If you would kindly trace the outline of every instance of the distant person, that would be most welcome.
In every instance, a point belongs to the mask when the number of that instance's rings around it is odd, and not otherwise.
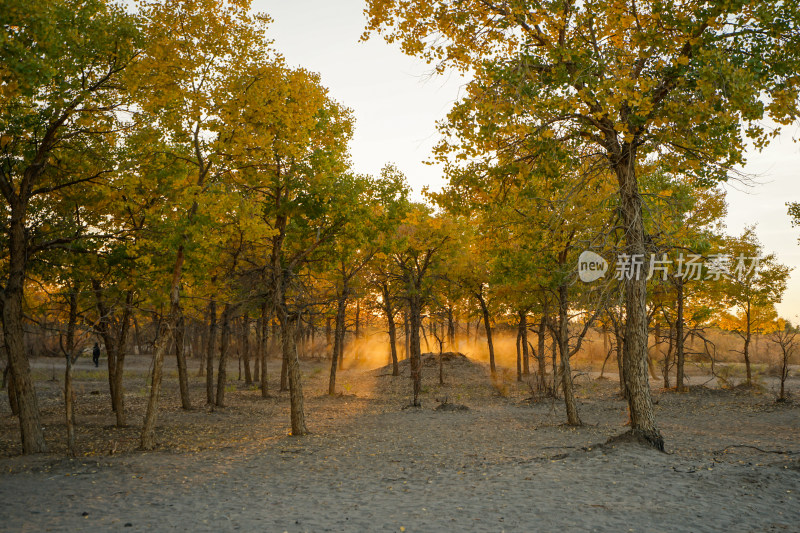
[[[95,342],[92,353],[93,355],[93,361],[95,365],[95,367],[99,367],[100,349],[100,348],[97,342]]]

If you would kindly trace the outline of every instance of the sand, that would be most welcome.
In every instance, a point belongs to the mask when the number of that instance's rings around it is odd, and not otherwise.
[[[598,381],[587,372],[577,380],[582,428],[565,427],[561,401],[526,401],[531,389],[516,383],[509,371],[493,386],[483,365],[455,358],[445,366],[446,386],[438,386],[438,368],[427,365],[422,409],[408,408],[410,385],[407,376],[389,377],[385,369],[343,371],[338,380],[343,395],[326,397],[326,362],[304,361],[308,437],[288,436],[288,394],[261,400],[257,391],[244,387],[229,392],[229,407],[212,413],[204,408],[181,412],[173,379],[168,377],[159,434],[162,444],[157,452],[134,451],[144,398],[132,376],[127,397],[133,428],[115,429],[101,378],[86,374],[79,400],[79,443],[85,455],[75,459],[63,458],[57,382],[38,382],[48,438],[55,453],[33,457],[15,456],[18,434],[5,397],[0,405],[3,453],[0,463],[0,530],[9,531],[222,531],[800,531],[800,409],[795,403],[776,404],[770,391],[695,389],[686,395],[654,389],[658,420],[666,441],[667,454],[632,443],[602,444],[625,430],[627,404],[617,397],[614,380]],[[199,406],[204,396],[201,379],[193,376],[192,400]],[[447,398],[448,403],[466,405],[468,410],[435,410]]]

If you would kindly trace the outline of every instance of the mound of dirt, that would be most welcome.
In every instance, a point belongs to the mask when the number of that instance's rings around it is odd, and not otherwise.
[[[465,355],[458,352],[442,352],[442,363],[447,367],[456,367],[481,369],[483,365],[470,359]],[[422,367],[438,368],[439,362],[439,353],[428,352],[421,354]],[[410,372],[410,359],[403,359],[398,363],[401,374]],[[390,364],[376,370],[380,374],[391,373],[392,365]]]
[[[452,365],[474,365],[476,364],[465,355],[457,352],[443,352],[441,357],[443,364]],[[423,366],[431,367],[439,365],[439,354],[430,352],[421,354],[421,358]]]

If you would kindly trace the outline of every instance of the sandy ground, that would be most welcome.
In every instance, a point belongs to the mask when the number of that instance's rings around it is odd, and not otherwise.
[[[771,392],[697,388],[685,395],[654,389],[658,419],[668,447],[665,454],[630,443],[598,445],[624,431],[628,413],[613,381],[596,381],[587,372],[577,380],[582,428],[565,427],[563,403],[551,400],[529,401],[530,389],[505,371],[493,385],[483,365],[457,360],[445,367],[446,386],[438,386],[436,368],[426,367],[422,409],[406,409],[410,388],[408,376],[388,377],[383,370],[341,372],[338,382],[343,395],[326,397],[327,363],[303,361],[309,437],[288,437],[288,395],[284,392],[264,401],[253,388],[232,384],[227,409],[180,411],[174,379],[168,374],[159,426],[160,450],[147,453],[135,451],[144,403],[144,362],[132,361],[126,396],[132,428],[114,429],[102,370],[95,371],[83,359],[78,365],[78,443],[83,455],[76,459],[64,459],[59,382],[53,381],[46,362],[38,362],[40,401],[52,454],[20,458],[18,432],[3,392],[0,417],[0,531],[158,531],[168,529],[186,531],[712,531],[800,531],[800,406],[775,403]],[[201,379],[193,375],[192,396],[198,407],[205,396]],[[470,407],[467,411],[435,410],[443,399]],[[234,364],[228,376],[237,377]]]

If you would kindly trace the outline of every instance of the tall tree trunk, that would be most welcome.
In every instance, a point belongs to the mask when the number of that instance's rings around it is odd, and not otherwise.
[[[562,391],[563,389],[567,416],[567,423],[572,426],[580,426],[582,423],[578,415],[576,399],[575,398],[570,363],[569,334],[568,309],[568,296],[566,283],[559,286],[559,317],[558,338],[561,363]]]
[[[411,374],[413,394],[412,406],[421,406],[420,400],[422,372],[420,342],[419,332],[421,323],[421,302],[416,294],[411,296],[409,304],[409,336],[410,358]]]
[[[187,410],[191,410],[191,404],[189,395],[188,376],[188,372],[185,355],[185,319],[181,307],[178,308],[179,315],[176,326],[175,333],[175,350],[177,362],[180,395],[181,399],[182,409]]]
[[[109,389],[111,401],[112,411],[116,412],[117,408],[116,401],[117,397],[114,391],[116,370],[115,340],[112,331],[110,312],[104,300],[103,291],[101,284],[98,279],[92,279],[91,282],[93,291],[95,298],[95,306],[98,312],[98,321],[95,329],[99,332],[105,346],[106,347]]]
[[[77,289],[73,288],[69,295],[69,310],[68,327],[66,337],[65,359],[66,359],[64,396],[65,394],[65,414],[67,434],[67,450],[69,456],[73,457],[77,454],[75,432],[74,393],[72,379],[72,365],[75,358],[75,330],[77,319]]]
[[[516,361],[517,381],[520,382],[522,381],[522,358],[521,337],[521,332],[518,326],[516,338]]]
[[[545,391],[547,387],[546,376],[547,372],[546,367],[545,344],[546,328],[546,313],[543,313],[539,323],[537,335],[538,339],[538,348],[537,355],[539,374],[539,386],[541,391]]]
[[[332,320],[330,316],[326,316],[325,329],[326,349],[332,353],[333,348],[332,345]]]
[[[456,351],[455,338],[455,323],[453,309],[452,305],[447,305],[447,334],[448,344],[450,348],[450,351]]]
[[[486,333],[489,352],[490,371],[493,376],[496,372],[495,358],[489,312],[487,304],[482,292],[477,292],[476,297],[480,303]]]
[[[115,353],[116,365],[115,372],[113,393],[115,396],[114,404],[116,405],[116,426],[121,428],[127,426],[124,402],[124,387],[123,382],[127,340],[130,329],[133,300],[134,296],[133,291],[128,290],[126,294],[126,300],[120,324]]]
[[[631,418],[631,431],[642,437],[654,447],[663,451],[665,442],[657,427],[647,372],[647,342],[648,334],[647,311],[647,281],[644,275],[630,275],[625,278],[625,297],[626,309],[625,342],[623,353],[625,381]],[[626,249],[627,254],[644,258],[646,251],[642,206],[642,202],[635,173],[635,152],[629,144],[625,144],[614,165],[619,184],[620,206],[625,229]]]
[[[182,244],[178,249],[173,274],[170,292],[170,312],[169,317],[161,331],[157,332],[157,339],[153,357],[150,390],[141,436],[140,447],[145,450],[151,450],[155,448],[155,429],[158,413],[158,406],[163,370],[163,362],[165,354],[172,344],[176,325],[180,317],[180,287],[184,257],[184,250]]]
[[[411,351],[410,346],[410,325],[409,320],[408,311],[404,309],[403,314],[404,338],[404,358],[409,360]]]
[[[281,324],[282,348],[283,358],[286,362],[287,374],[290,396],[290,417],[293,436],[301,436],[308,433],[305,422],[304,411],[304,398],[302,388],[296,342],[297,315],[291,315],[287,312],[285,303],[277,306],[278,312],[278,318]]]
[[[675,342],[674,341],[674,334],[675,332],[673,324],[669,324],[669,339],[667,353],[665,357],[664,364],[664,388],[668,390],[671,386],[670,381],[670,371]]]
[[[256,345],[255,350],[255,356],[253,359],[254,366],[253,373],[253,380],[260,380],[260,368],[262,344],[262,335],[263,331],[262,326],[262,318],[260,317],[256,319],[255,330],[255,341]]]
[[[390,350],[392,365],[392,376],[399,376],[399,366],[396,342],[396,332],[395,315],[389,292],[388,282],[381,282],[381,291],[383,303],[383,308],[388,324],[388,332],[390,344]]]
[[[556,333],[551,331],[551,348],[552,370],[553,377],[552,384],[552,392],[554,398],[558,398],[558,379],[559,375],[558,364],[558,355],[557,353],[559,341]]]
[[[522,310],[520,318],[520,329],[522,345],[522,351],[523,375],[530,376],[530,356],[528,346],[528,333],[527,310]]]
[[[360,300],[356,299],[355,321],[354,332],[354,338],[357,339],[360,337]]]
[[[337,366],[341,368],[341,363],[342,355],[341,351],[343,346],[344,326],[345,315],[348,287],[345,283],[337,299],[337,310],[335,319],[334,340],[334,344],[330,371],[328,395],[335,395],[335,389]]]
[[[215,400],[214,389],[214,354],[216,350],[217,327],[216,318],[217,313],[216,306],[216,302],[213,297],[209,303],[208,311],[209,319],[206,353],[206,381],[207,405],[213,405]]]
[[[126,418],[124,410],[124,394],[123,381],[127,339],[130,328],[131,318],[131,309],[133,302],[133,291],[127,291],[124,307],[116,331],[112,327],[110,318],[111,313],[104,299],[102,287],[97,280],[92,280],[93,291],[95,295],[96,305],[100,318],[97,327],[106,347],[109,372],[109,385],[111,397],[112,409],[116,414],[116,427],[126,427]]]
[[[68,351],[65,357],[66,361],[64,394],[65,398],[65,413],[67,432],[67,450],[69,456],[73,457],[77,454],[76,446],[75,431],[74,427],[75,423],[74,408],[74,393],[72,379],[72,353]]]
[[[3,291],[2,322],[5,343],[13,378],[14,392],[18,409],[18,416],[20,427],[23,453],[27,454],[47,452],[47,447],[40,421],[40,415],[33,380],[31,376],[29,360],[24,348],[23,311],[23,299],[26,265],[28,253],[24,227],[25,215],[24,205],[20,202],[12,205],[8,227],[8,258],[5,267],[7,273],[6,284]]]
[[[242,319],[242,352],[245,377],[245,385],[251,385],[253,382],[250,365],[250,341],[249,343],[250,325],[249,314],[245,313]]]
[[[677,296],[677,316],[675,325],[676,359],[676,388],[677,392],[686,392],[684,371],[685,369],[685,359],[684,342],[685,338],[684,331],[684,290],[682,278],[676,278]]]
[[[746,320],[746,329],[744,343],[744,348],[743,352],[746,369],[746,382],[749,387],[752,383],[751,363],[750,352],[750,348],[752,336],[751,332],[752,312],[750,302],[747,303],[745,316]]]
[[[441,324],[440,337],[437,337],[439,350],[439,356],[438,360],[439,366],[439,385],[444,385],[445,384],[443,376],[443,356],[444,330],[444,324]]]
[[[261,360],[261,364],[260,385],[262,398],[269,398],[267,358],[268,338],[269,318],[267,304],[265,301],[261,308],[261,345],[259,351],[259,357]]]
[[[396,332],[396,326],[393,314],[387,314],[389,339],[390,343],[390,349],[392,365],[392,376],[400,376],[399,368],[399,364],[397,351]]]
[[[227,302],[222,314],[220,348],[220,356],[217,374],[216,407],[224,408],[224,399],[227,375],[227,358],[230,346],[230,321],[231,307]]]
[[[208,320],[208,311],[206,311],[205,315],[200,324],[201,334],[200,343],[196,353],[200,353],[197,377],[205,377],[206,360],[206,348],[208,344],[208,328],[206,324]]]

